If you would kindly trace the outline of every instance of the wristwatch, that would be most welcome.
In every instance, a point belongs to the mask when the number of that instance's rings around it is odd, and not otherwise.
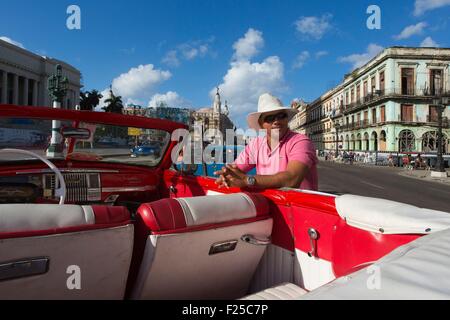
[[[248,186],[254,186],[256,183],[256,178],[252,175],[247,175],[246,180]]]

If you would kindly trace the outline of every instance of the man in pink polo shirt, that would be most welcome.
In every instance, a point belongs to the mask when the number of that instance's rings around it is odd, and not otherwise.
[[[287,123],[297,111],[291,108],[284,107],[279,99],[267,93],[260,96],[258,104],[258,112],[250,113],[247,119],[249,127],[256,130],[266,130],[266,136],[260,136],[252,140],[238,157],[234,164],[228,165],[216,173],[219,177],[215,182],[222,187],[241,187],[279,188],[287,187],[314,190],[318,189],[317,165],[318,161],[314,145],[307,136],[290,131]],[[245,173],[256,167],[257,176],[248,175]]]

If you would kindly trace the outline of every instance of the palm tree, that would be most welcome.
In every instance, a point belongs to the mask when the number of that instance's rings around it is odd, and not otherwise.
[[[81,92],[80,93],[80,110],[85,110],[90,111],[94,110],[96,106],[100,103],[100,99],[103,98],[102,94],[97,91],[95,89],[91,91]]]
[[[89,94],[89,100],[93,111],[98,105],[99,105],[100,101],[103,97],[103,96],[99,91],[94,89]]]
[[[123,105],[122,98],[121,96],[115,96],[111,88],[110,90],[110,96],[109,98],[105,100],[106,106],[102,108],[105,112],[117,113],[121,114],[124,107]]]
[[[86,92],[80,91],[80,110],[91,110],[89,103],[88,96],[88,91]]]

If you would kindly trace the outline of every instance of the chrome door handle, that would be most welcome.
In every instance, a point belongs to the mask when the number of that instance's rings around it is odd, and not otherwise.
[[[271,239],[270,237],[263,239],[256,238],[256,237],[250,234],[246,234],[248,235],[243,235],[241,238],[241,240],[247,243],[260,246],[266,246],[270,244],[271,244]]]
[[[308,256],[311,257],[317,257],[316,252],[316,247],[315,243],[319,237],[318,231],[313,228],[308,229],[308,233],[310,241],[311,249],[308,253]]]
[[[175,186],[171,185],[170,187],[169,185],[169,192],[175,194],[177,193],[177,190]]]

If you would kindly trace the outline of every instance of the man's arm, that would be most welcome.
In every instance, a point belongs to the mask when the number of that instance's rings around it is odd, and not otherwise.
[[[270,189],[288,187],[297,188],[303,180],[309,170],[308,166],[301,162],[297,161],[289,161],[286,171],[280,172],[273,175],[256,175],[255,178],[256,182],[255,187]],[[223,170],[221,177],[216,181],[219,185],[231,187],[248,187],[246,174],[240,170],[236,165],[228,165],[225,170]]]
[[[298,161],[290,161],[287,166],[286,171],[280,172],[276,174],[272,175],[259,175],[255,176],[256,183],[255,186],[262,188],[281,188],[285,187],[290,188],[297,188],[301,183],[305,177],[309,169],[308,166]]]

